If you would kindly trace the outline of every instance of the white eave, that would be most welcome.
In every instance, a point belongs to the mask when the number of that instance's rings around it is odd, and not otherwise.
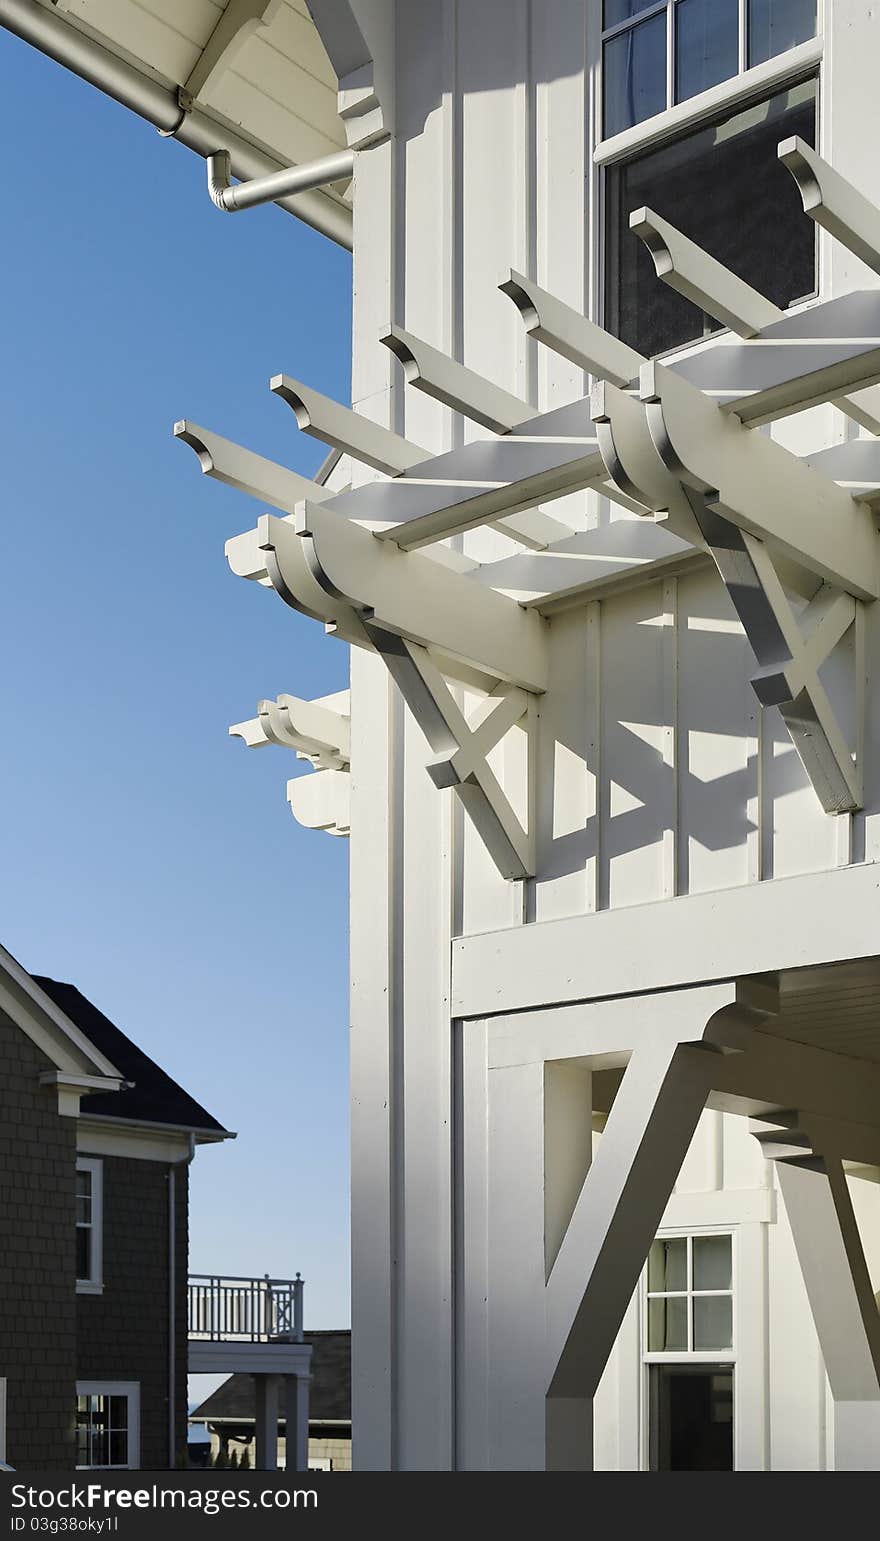
[[[198,109],[283,166],[297,165],[331,155],[347,146],[344,126],[338,112],[338,81],[304,0],[268,0],[262,5],[239,0],[209,0],[55,0],[32,0],[33,4],[87,36],[150,79],[174,90],[189,91]],[[250,19],[220,47],[216,28],[227,13],[245,16],[260,11],[259,25]],[[337,207],[349,208],[345,187],[324,188],[319,195]]]

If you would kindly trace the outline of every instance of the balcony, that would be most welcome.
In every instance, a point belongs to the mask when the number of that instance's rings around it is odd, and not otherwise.
[[[298,1274],[294,1281],[273,1279],[267,1275],[257,1278],[190,1275],[188,1285],[188,1335],[191,1342],[261,1343],[282,1342],[303,1343],[303,1281]]]
[[[311,1349],[303,1337],[303,1280],[299,1275],[293,1280],[253,1277],[190,1275],[188,1282],[189,1373],[249,1373],[259,1375],[308,1376]]]

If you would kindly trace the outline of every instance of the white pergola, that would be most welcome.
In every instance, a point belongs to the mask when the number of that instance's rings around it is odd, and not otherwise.
[[[629,221],[652,255],[658,277],[730,329],[674,362],[650,361],[520,274],[511,271],[499,287],[517,305],[528,333],[594,377],[590,396],[544,414],[393,324],[379,339],[401,361],[408,384],[442,402],[492,435],[437,456],[283,374],[273,377],[270,389],[292,407],[300,428],[380,475],[357,489],[335,492],[187,421],[174,427],[208,473],[278,510],[226,545],[232,571],[274,589],[283,600],[346,641],[380,653],[431,746],[428,772],[437,787],[454,787],[501,873],[514,881],[534,874],[531,746],[516,799],[490,767],[489,754],[510,732],[523,732],[530,747],[535,703],[547,686],[546,620],[561,609],[599,596],[616,582],[670,573],[707,554],[717,568],[756,656],[753,686],[761,703],[777,705],[823,807],[832,815],[861,807],[861,741],[864,710],[863,606],[880,594],[875,508],[880,502],[880,441],[859,437],[800,459],[757,428],[829,401],[860,427],[880,434],[880,292],[862,291],[785,314],[654,212],[640,208]],[[232,729],[252,745],[275,741],[306,755],[322,775],[323,793],[303,803],[304,823],[343,832],[344,723],[337,709],[284,697],[261,705],[258,720]],[[805,213],[880,273],[880,213],[801,140],[788,140],[777,151],[802,192]],[[855,637],[856,743],[847,742],[821,679],[820,668],[851,628]],[[577,530],[546,510],[554,500],[590,488],[605,494],[625,515],[600,529]],[[519,545],[511,554],[481,565],[446,543],[483,524],[501,530]],[[484,699],[466,717],[455,686],[475,687]]]

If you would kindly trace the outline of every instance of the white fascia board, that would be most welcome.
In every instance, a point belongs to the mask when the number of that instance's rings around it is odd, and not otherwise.
[[[310,1373],[312,1346],[307,1343],[261,1343],[190,1339],[188,1343],[188,1366],[190,1374],[219,1373],[230,1375],[235,1373],[305,1375]]]
[[[635,995],[710,981],[877,956],[880,951],[877,918],[880,908],[880,864],[871,864],[752,884],[711,894],[693,895],[476,935],[453,941],[453,1016],[476,1017],[620,995]]]
[[[52,1062],[60,1072],[76,1075],[107,1077],[120,1082],[125,1078],[106,1056],[101,1053],[5,948],[0,947],[0,1006]]]
[[[78,1121],[76,1134],[77,1152],[82,1155],[97,1156],[113,1156],[166,1163],[186,1160],[190,1151],[190,1136],[182,1131],[159,1131],[81,1115]]]
[[[154,1137],[160,1139],[182,1137],[187,1144],[191,1137],[196,1145],[217,1143],[238,1138],[234,1131],[194,1128],[190,1126],[106,1115],[89,1112],[82,1120],[82,1126],[94,1130],[117,1131],[123,1134],[129,1133],[147,1139]]]

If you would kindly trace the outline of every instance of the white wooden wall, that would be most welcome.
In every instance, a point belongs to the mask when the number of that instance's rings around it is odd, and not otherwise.
[[[523,1170],[537,1160],[539,1085],[523,1073],[488,1071],[486,1023],[449,1020],[449,938],[875,859],[880,845],[880,759],[876,723],[869,723],[867,812],[851,821],[824,815],[775,712],[760,719],[748,681],[752,658],[719,580],[707,568],[574,609],[552,622],[553,684],[540,705],[539,877],[525,891],[502,880],[450,794],[438,794],[425,774],[426,745],[376,659],[356,651],[352,663],[353,1296],[355,1465],[363,1468],[477,1468],[500,1464],[515,1449],[526,1466],[542,1464],[542,1410],[520,1396],[505,1367],[512,1341],[528,1361],[540,1317],[543,1274],[519,1245],[518,1172],[489,1175],[484,1154],[495,1109],[521,1114]],[[520,268],[572,305],[598,316],[597,183],[590,162],[599,5],[569,0],[408,0],[396,7],[394,138],[361,156],[356,177],[354,401],[360,410],[437,452],[480,432],[417,392],[404,393],[397,367],[375,341],[389,317],[544,409],[585,393],[581,372],[525,339],[517,312],[495,287],[509,266]],[[739,1459],[741,1466],[813,1469],[830,1463],[825,1377],[783,1211],[767,1188],[772,1179],[743,1121],[706,1114],[685,1164],[669,1214],[738,1227]],[[880,196],[880,170],[858,104],[875,98],[869,0],[850,0],[828,39],[822,82],[822,148],[843,171]],[[597,1400],[596,1464],[631,1469],[643,1459],[638,1310],[632,1305]],[[823,292],[830,294],[872,281],[866,271],[822,242]],[[785,427],[786,443],[802,448],[838,431],[828,411]],[[492,1272],[517,1269],[517,1292],[505,1294],[506,1321],[492,1313]],[[598,500],[570,498],[563,516],[580,525],[612,516]],[[489,558],[509,546],[502,535],[482,530],[466,538],[472,554]],[[502,751],[501,773],[512,788],[520,775],[515,751]],[[879,1220],[859,1198],[869,1230]],[[880,647],[872,616],[868,651]]]

